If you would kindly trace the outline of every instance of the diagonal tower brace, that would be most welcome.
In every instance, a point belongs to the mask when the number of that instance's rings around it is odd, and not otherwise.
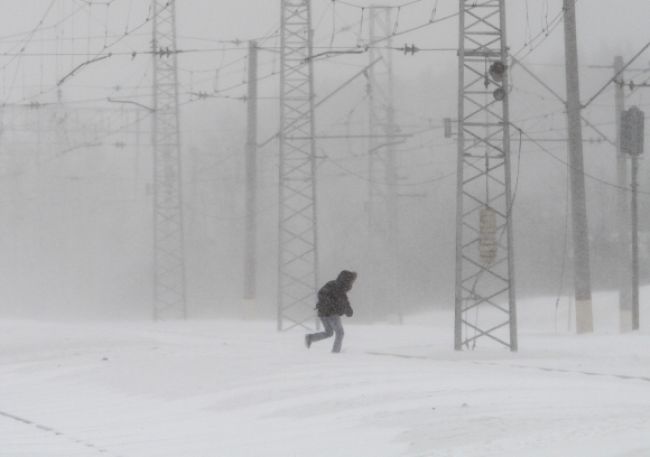
[[[176,0],[153,0],[153,39],[152,43],[153,65],[153,132],[152,136],[154,161],[154,319],[186,318],[186,295],[184,235],[183,224],[181,154],[179,119],[177,50],[176,43]]]
[[[313,61],[310,0],[281,0],[281,48],[279,166],[279,238],[277,326],[280,331],[298,327],[310,328],[314,322],[315,294],[318,282],[318,258],[317,241],[314,102]]]
[[[513,254],[510,129],[507,61],[508,57],[504,0],[471,1],[459,0],[460,10],[459,65],[457,204],[456,230],[455,331],[455,349],[474,348],[479,339],[489,340],[517,351],[517,333]]]

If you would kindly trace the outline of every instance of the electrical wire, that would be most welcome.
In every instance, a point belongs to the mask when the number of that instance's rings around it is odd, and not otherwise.
[[[332,0],[332,3],[338,3],[352,8],[363,9],[377,8],[388,9],[396,9],[405,8],[412,5],[416,4],[421,3],[426,0],[410,0],[398,5],[390,6],[385,6],[377,7],[373,5],[369,5],[365,6],[361,5],[345,0]]]
[[[555,302],[555,329],[557,333],[557,323],[560,300],[564,289],[565,273],[568,255],[569,221],[569,217],[570,213],[569,208],[569,201],[570,175],[568,172],[565,182],[565,208],[563,234],[562,261],[560,271],[560,278],[557,296]]]
[[[523,135],[527,137],[529,141],[536,145],[540,150],[569,169],[573,169],[579,171],[583,176],[603,185],[619,190],[627,192],[632,192],[632,188],[618,185],[588,173],[583,170],[578,170],[569,163],[558,157],[536,139],[530,136],[528,133],[511,122],[511,125],[518,131],[523,133]],[[650,195],[649,191],[636,191],[640,194]]]
[[[27,34],[26,38],[19,43],[19,51],[0,68],[0,72],[4,72],[17,58],[22,56],[36,33],[42,28],[44,23],[56,2],[56,0],[51,0],[51,1],[35,27]],[[3,102],[6,103],[14,87],[20,66],[17,65],[13,75],[12,81],[9,85],[9,91]],[[15,49],[17,45],[12,48]]]
[[[529,40],[517,51],[513,55],[517,58],[524,59],[529,55],[543,43],[563,21],[565,12],[563,7],[554,17],[549,24],[548,17],[549,7],[547,1],[545,5],[544,21],[544,25],[540,31],[533,38]],[[520,55],[523,51],[527,51],[525,55],[521,56]],[[577,4],[578,0],[573,0]],[[529,7],[527,3],[525,7]]]
[[[133,124],[141,121],[150,117],[152,113],[148,111],[138,115],[135,120],[130,120],[125,122],[121,125],[101,135],[95,136],[93,139],[74,144],[64,149],[55,152],[47,159],[42,160],[41,163],[42,164],[58,160],[65,156],[70,152],[76,151],[91,146],[102,146],[105,140],[117,134],[122,132],[126,129],[132,127]],[[0,178],[15,178],[24,176],[31,172],[36,171],[33,169],[29,169],[19,172],[0,175]]]
[[[112,52],[108,52],[113,47],[128,37],[133,35],[156,18],[152,16],[151,8],[146,18],[142,22],[128,30],[109,43],[105,43],[101,50],[90,55],[72,52],[68,53],[40,53],[40,57],[63,56],[67,55],[70,56],[81,55],[90,58],[86,62],[82,63],[62,78],[59,79],[59,82],[68,80],[70,75],[81,68],[94,62],[107,59],[116,55],[116,54]],[[42,90],[32,96],[24,97],[20,100],[27,102],[48,94],[58,90],[58,85]],[[127,55],[127,52],[122,52],[117,55]],[[134,59],[134,54],[132,50],[130,56]],[[21,57],[28,56],[25,52]],[[82,5],[78,11],[84,8]],[[148,51],[149,55],[154,51]],[[157,15],[162,14],[160,10]],[[39,55],[39,53],[34,53],[34,55]],[[0,55],[7,55],[7,53],[1,54]]]

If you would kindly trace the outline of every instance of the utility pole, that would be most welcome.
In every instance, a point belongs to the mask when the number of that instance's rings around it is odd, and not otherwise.
[[[638,240],[638,155],[634,154],[631,158],[631,176],[632,198],[631,206],[632,218],[632,330],[639,330],[640,319],[639,316],[639,263]]]
[[[459,60],[457,206],[456,223],[455,350],[473,349],[478,339],[489,339],[516,352],[518,344],[513,255],[511,168],[508,74],[508,52],[506,32],[505,0],[488,1],[477,5],[475,1],[459,0]]]
[[[398,319],[402,321],[401,305],[399,299],[396,269],[398,254],[398,226],[397,181],[395,147],[398,141],[395,136],[398,129],[395,121],[393,56],[392,43],[392,7],[370,5],[368,9],[368,21],[369,63],[379,61],[367,69],[368,80],[369,142],[368,166],[369,186],[368,218],[370,263],[375,271],[371,273],[371,277],[376,278],[376,284],[371,287],[377,295],[371,298],[379,314],[387,314],[396,310]],[[380,50],[372,44],[379,41],[385,42]]]
[[[625,108],[625,97],[623,84],[615,84],[615,110],[617,157],[617,184],[619,188],[617,192],[617,238],[618,264],[619,298],[620,332],[627,332],[632,330],[632,309],[630,283],[629,279],[631,275],[628,258],[630,242],[630,230],[628,222],[630,220],[628,199],[626,189],[628,185],[627,158],[622,148],[621,127],[621,118]],[[624,63],[622,56],[616,56],[614,60],[614,76],[618,75],[624,81],[624,75],[622,71]]]
[[[638,204],[637,200],[638,190],[638,157],[643,154],[644,148],[644,135],[645,115],[638,107],[634,106],[622,113],[621,120],[621,147],[622,151],[631,157],[632,173],[632,180],[631,184],[632,190],[631,210],[632,214],[632,297],[632,312],[631,318],[632,330],[639,330],[639,271],[638,248]]]
[[[258,60],[257,55],[258,50],[256,41],[249,41],[248,75],[247,118],[246,167],[246,212],[244,276],[244,298],[250,300],[254,299],[256,295],[256,235],[257,231],[256,224],[257,182],[257,98],[258,94],[257,71]]]
[[[185,255],[184,239],[180,131],[179,124],[177,51],[176,42],[176,0],[152,0],[153,34],[152,44],[153,64],[153,147],[154,175],[153,179],[154,199],[154,319],[183,318],[187,317],[186,300]]]
[[[593,320],[590,275],[589,235],[587,217],[585,183],[583,159],[580,90],[578,64],[575,0],[564,0],[565,56],[569,150],[569,172],[571,176],[571,196],[573,239],[576,322],[576,329],[578,333],[589,333],[593,331]]]
[[[314,303],[318,280],[318,251],[316,197],[316,155],[314,109],[313,52],[313,32],[311,28],[311,0],[281,0],[281,46],[279,160],[279,243],[277,327],[279,331],[299,327],[310,328],[310,322],[315,322]]]

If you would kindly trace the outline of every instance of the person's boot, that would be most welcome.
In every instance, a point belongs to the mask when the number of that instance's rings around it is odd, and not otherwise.
[[[305,345],[307,348],[308,350],[310,347],[312,342],[311,339],[311,334],[307,334],[306,336],[305,334]]]

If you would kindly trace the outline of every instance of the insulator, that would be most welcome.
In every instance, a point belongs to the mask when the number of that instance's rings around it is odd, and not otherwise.
[[[419,48],[413,44],[410,46],[406,44],[405,43],[403,50],[403,51],[405,55],[409,53],[412,55],[419,51]]]
[[[496,235],[497,219],[497,214],[495,210],[486,206],[480,210],[480,222],[479,226],[480,230],[479,239],[479,253],[481,262],[485,265],[491,265],[496,260],[497,252],[497,239]]]

